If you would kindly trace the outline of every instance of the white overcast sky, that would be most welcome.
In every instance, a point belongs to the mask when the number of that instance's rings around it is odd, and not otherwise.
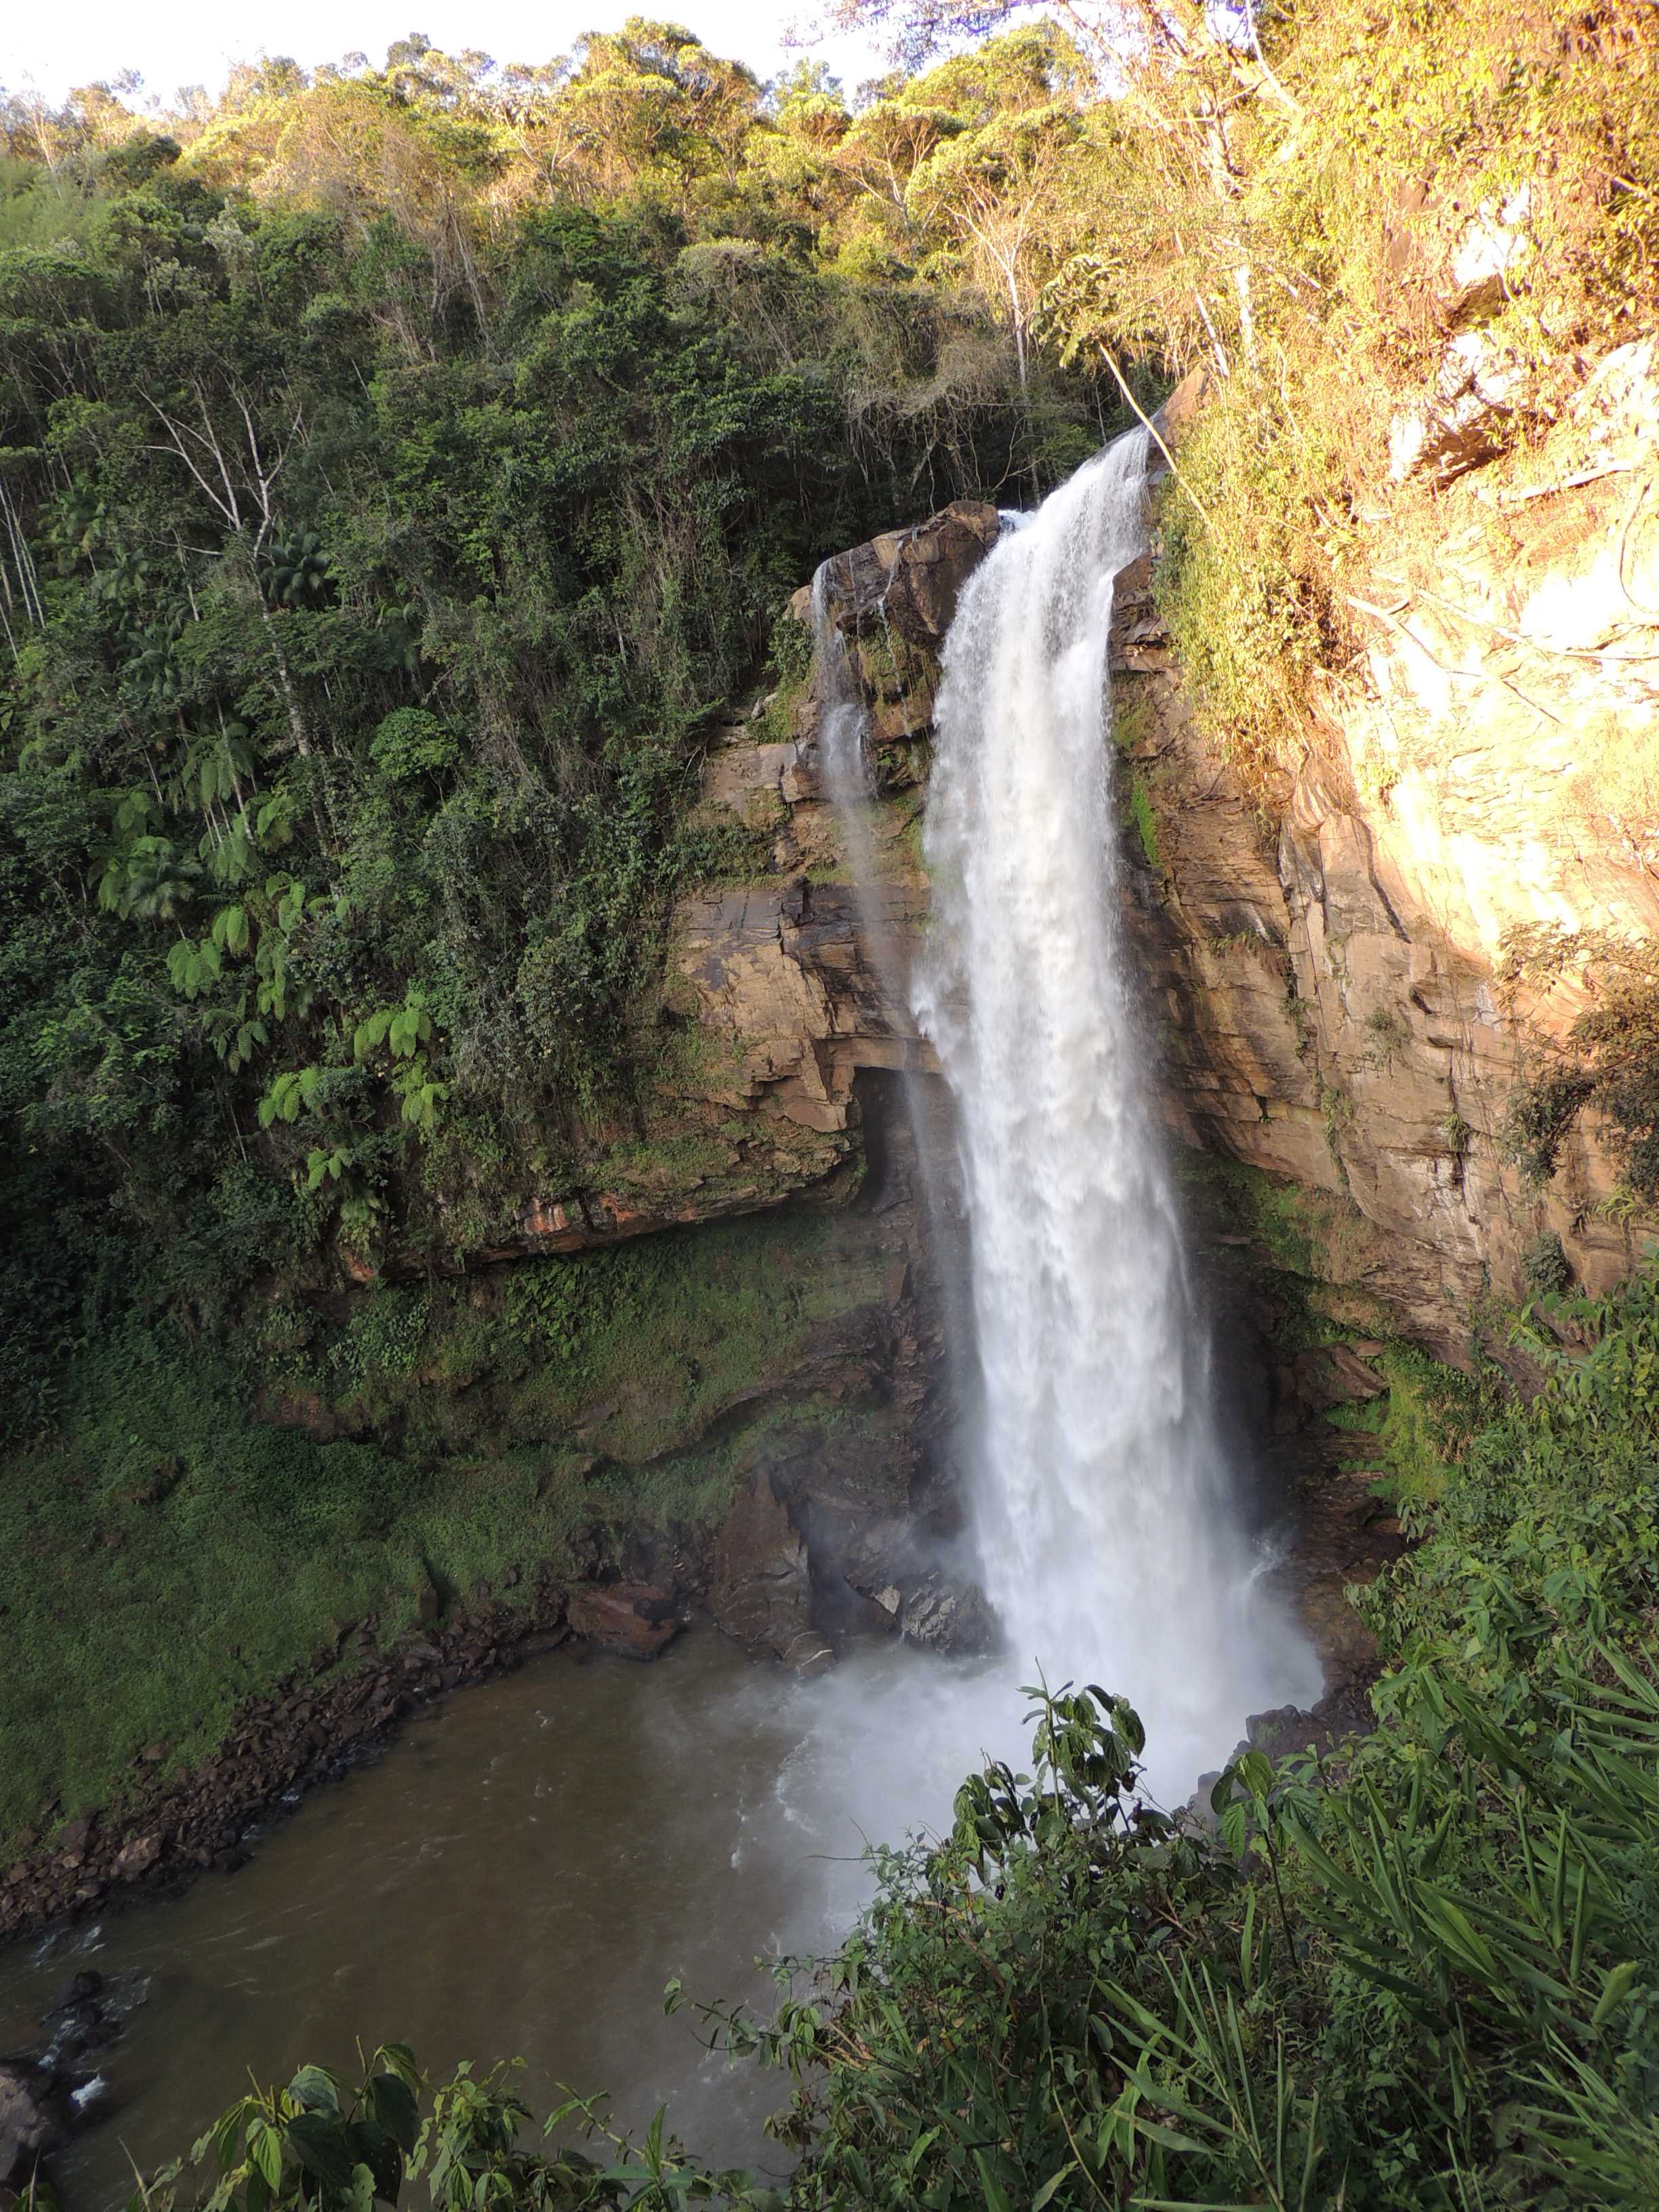
[[[586,30],[615,28],[631,14],[683,22],[715,52],[744,61],[763,78],[792,64],[802,50],[785,47],[782,34],[793,21],[812,18],[811,0],[692,0],[678,7],[626,0],[0,0],[0,84],[13,91],[35,89],[55,103],[73,86],[110,77],[128,67],[140,72],[145,94],[168,101],[179,86],[200,83],[216,93],[232,64],[268,53],[288,55],[307,68],[359,49],[378,64],[390,43],[416,29],[446,50],[481,49],[501,61],[540,62],[566,52]],[[872,40],[842,35],[804,50],[827,61],[853,89],[885,65]]]

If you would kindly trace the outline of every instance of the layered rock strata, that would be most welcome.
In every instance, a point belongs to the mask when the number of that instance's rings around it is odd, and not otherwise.
[[[878,801],[872,813],[872,881],[853,882],[817,759],[822,672],[721,728],[704,764],[700,817],[707,826],[744,836],[757,860],[749,880],[710,885],[678,901],[669,922],[665,1011],[672,1029],[645,1145],[623,1146],[599,1162],[582,1191],[534,1195],[522,1212],[520,1250],[573,1250],[654,1229],[752,1209],[832,1179],[858,1154],[854,1081],[863,1069],[932,1069],[931,1053],[915,1036],[908,1006],[908,954],[927,908],[919,842],[940,649],[963,583],[998,535],[1000,518],[988,503],[960,501],[912,528],[887,533],[827,563],[826,611],[845,636],[867,708]],[[811,636],[811,592],[803,587],[793,611]]]
[[[1659,924],[1659,519],[1650,511],[1659,467],[1659,392],[1650,343],[1623,349],[1589,378],[1566,419],[1500,483],[1469,476],[1440,498],[1433,540],[1410,547],[1352,603],[1370,639],[1363,667],[1331,679],[1273,825],[1194,722],[1155,608],[1150,562],[1121,580],[1116,668],[1119,736],[1154,832],[1141,851],[1137,921],[1164,1042],[1164,1107],[1185,1138],[1297,1182],[1334,1201],[1328,1265],[1437,1351],[1462,1357],[1491,1297],[1505,1304],[1528,1294],[1527,1259],[1553,1233],[1583,1288],[1605,1290],[1639,1251],[1643,1224],[1618,1194],[1619,1161],[1604,1133],[1588,1122],[1570,1132],[1548,1186],[1531,1188],[1507,1152],[1506,1127],[1518,1085],[1548,1066],[1589,1000],[1582,968],[1547,986],[1528,977],[1523,954],[1542,937],[1651,943]]]
[[[1326,1270],[1397,1328],[1462,1358],[1486,1307],[1527,1295],[1528,1256],[1556,1236],[1578,1283],[1599,1291],[1632,1263],[1644,1226],[1619,1193],[1619,1158],[1589,1120],[1570,1132],[1547,1188],[1532,1188],[1506,1151],[1516,1087],[1547,1067],[1590,999],[1583,974],[1529,975],[1523,953],[1540,933],[1650,943],[1659,918],[1659,395],[1650,343],[1604,362],[1551,434],[1500,478],[1471,473],[1438,496],[1432,532],[1350,597],[1370,641],[1363,665],[1329,679],[1273,820],[1195,723],[1157,611],[1151,559],[1121,578],[1113,665],[1126,811],[1136,818],[1133,918],[1159,1037],[1162,1110],[1182,1139],[1298,1183],[1322,1201]],[[817,777],[815,691],[788,703],[789,735],[755,742],[739,727],[708,761],[704,804],[765,834],[769,866],[750,884],[684,902],[674,923],[675,994],[709,1047],[701,1097],[815,1147],[802,1173],[830,1172],[842,1157],[859,1068],[929,1065],[904,1003],[905,951],[927,911],[918,836],[939,646],[962,582],[996,536],[995,510],[964,504],[837,558],[827,574],[829,611],[850,641],[869,713],[879,799],[872,882],[861,913]]]

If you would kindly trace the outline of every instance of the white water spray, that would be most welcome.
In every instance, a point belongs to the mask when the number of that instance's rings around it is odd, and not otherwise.
[[[1317,1662],[1260,1593],[1215,1426],[1207,1337],[1190,1297],[1176,1209],[1143,1086],[1148,1050],[1136,1016],[1120,908],[1119,842],[1113,815],[1108,641],[1115,575],[1144,550],[1145,435],[1135,432],[1088,464],[997,545],[967,584],[945,644],[926,836],[934,910],[913,989],[919,1026],[933,1042],[957,1109],[981,1396],[977,1436],[968,1438],[985,1583],[1019,1664],[1127,1694],[1146,1721],[1153,1775],[1180,1789],[1232,1747],[1250,1711],[1318,1696]]]

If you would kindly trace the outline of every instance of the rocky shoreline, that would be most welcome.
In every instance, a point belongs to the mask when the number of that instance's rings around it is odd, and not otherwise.
[[[830,1646],[877,1628],[934,1648],[979,1649],[985,1628],[977,1593],[932,1571],[908,1582],[891,1618],[874,1589],[904,1547],[889,1552],[874,1529],[835,1560],[854,1597],[878,1619],[845,1624],[828,1639],[799,1626],[814,1616],[808,1547],[768,1476],[757,1475],[751,1492],[738,1499],[708,1561],[676,1558],[671,1578],[567,1583],[549,1565],[497,1595],[482,1587],[441,1620],[436,1586],[422,1593],[417,1622],[382,1650],[374,1618],[340,1625],[333,1643],[263,1696],[245,1702],[217,1750],[193,1771],[138,1791],[126,1804],[75,1819],[0,1875],[0,1943],[179,1890],[204,1870],[232,1871],[245,1863],[258,1837],[312,1788],[347,1773],[386,1748],[400,1725],[455,1689],[505,1673],[560,1648],[655,1660],[701,1608],[736,1643],[806,1674],[830,1662]],[[1376,1650],[1345,1595],[1405,1548],[1397,1521],[1372,1494],[1373,1474],[1346,1465],[1350,1441],[1310,1427],[1309,1407],[1352,1395],[1370,1371],[1360,1351],[1307,1354],[1273,1377],[1281,1446],[1299,1492],[1298,1535],[1273,1578],[1321,1646],[1327,1691],[1314,1709],[1251,1715],[1244,1743],[1278,1756],[1367,1727]],[[79,1973],[43,2015],[46,2047],[0,2054],[0,2212],[44,2159],[100,2115],[96,2051],[120,2033],[119,2008],[96,1974]],[[1194,1818],[1206,1819],[1208,1776],[1191,1806]],[[139,1765],[159,1764],[162,1746]]]
[[[528,1659],[572,1644],[645,1662],[657,1657],[693,1616],[695,1596],[680,1587],[629,1580],[564,1587],[545,1571],[498,1601],[485,1590],[441,1624],[433,1592],[430,1615],[383,1651],[374,1647],[374,1623],[343,1624],[335,1645],[240,1708],[219,1748],[196,1769],[136,1795],[128,1803],[73,1818],[50,1841],[25,1839],[23,1856],[0,1874],[0,1944],[185,1883],[204,1870],[229,1871],[245,1863],[252,1837],[313,1787],[341,1776],[386,1746],[401,1723],[457,1688],[519,1668]],[[1365,1691],[1374,1669],[1374,1648],[1341,1595],[1404,1549],[1396,1522],[1370,1496],[1370,1476],[1328,1474],[1304,1496],[1302,1533],[1273,1580],[1294,1599],[1326,1659],[1328,1692],[1308,1715],[1253,1716],[1250,1740],[1287,1749],[1298,1722],[1313,1723],[1323,1737],[1364,1724]],[[769,1638],[734,1618],[727,1632],[762,1656],[772,1649]],[[935,1609],[963,1602],[953,1590],[939,1597],[932,1577],[918,1590]],[[947,1641],[914,1631],[906,1639],[924,1644]],[[353,1668],[346,1653],[356,1638],[362,1657]]]
[[[515,1670],[532,1657],[560,1649],[654,1660],[691,1620],[694,1601],[678,1589],[623,1580],[566,1586],[547,1569],[496,1599],[484,1589],[441,1623],[435,1588],[422,1602],[423,1618],[383,1650],[375,1645],[374,1620],[343,1625],[337,1642],[264,1695],[244,1702],[218,1749],[194,1770],[138,1792],[128,1803],[76,1817],[0,1874],[0,1942],[12,1942],[179,1890],[204,1871],[231,1872],[246,1863],[258,1838],[313,1788],[349,1773],[386,1748],[400,1726],[455,1689]],[[95,1970],[76,1972],[40,2018],[40,2045],[0,2051],[0,2212],[8,2212],[32,2177],[74,2134],[102,2118],[105,2087],[96,2053],[119,2036],[125,2015],[118,1992]]]
[[[458,1687],[517,1668],[528,1658],[574,1640],[638,1658],[654,1658],[690,1617],[690,1600],[657,1585],[623,1583],[567,1589],[545,1574],[497,1600],[484,1591],[440,1623],[434,1590],[425,1618],[383,1651],[374,1646],[374,1623],[342,1624],[336,1644],[240,1707],[217,1750],[192,1771],[137,1792],[127,1803],[71,1819],[50,1841],[25,1838],[22,1856],[0,1874],[0,1943],[184,1882],[207,1869],[229,1870],[245,1861],[252,1832],[296,1803],[302,1792],[352,1769],[387,1741],[401,1722]],[[354,1640],[362,1656],[355,1667],[348,1656]]]
[[[121,1805],[76,1816],[48,1839],[25,1835],[21,1856],[0,1872],[0,1945],[184,1884],[205,1870],[230,1871],[245,1863],[253,1838],[311,1789],[351,1771],[386,1746],[401,1723],[456,1689],[518,1669],[529,1659],[569,1644],[645,1662],[659,1657],[706,1600],[714,1623],[756,1657],[781,1658],[795,1672],[815,1673],[833,1662],[832,1640],[804,1628],[811,1602],[807,1548],[766,1484],[755,1485],[774,1510],[755,1541],[753,1509],[741,1500],[715,1553],[713,1589],[694,1564],[670,1582],[620,1579],[567,1585],[546,1568],[498,1599],[484,1589],[441,1622],[435,1588],[422,1596],[420,1620],[384,1650],[375,1644],[376,1622],[341,1623],[333,1644],[240,1708],[218,1748],[195,1769],[137,1792]],[[872,1607],[879,1630],[937,1650],[975,1648],[983,1626],[968,1593],[934,1570],[887,1590],[896,1618]],[[768,1618],[752,1617],[757,1587],[769,1582]],[[155,1745],[137,1764],[159,1765],[166,1748]],[[878,1579],[889,1555],[872,1547]],[[786,1575],[776,1564],[787,1545]]]

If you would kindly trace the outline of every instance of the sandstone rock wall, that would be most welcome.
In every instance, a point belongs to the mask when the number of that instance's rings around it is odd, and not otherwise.
[[[1585,1126],[1569,1138],[1548,1188],[1531,1190],[1504,1154],[1503,1131],[1516,1083],[1542,1066],[1586,1002],[1582,978],[1543,989],[1505,978],[1506,959],[1530,930],[1651,940],[1659,927],[1659,396],[1650,343],[1606,362],[1550,436],[1499,483],[1468,477],[1437,501],[1433,531],[1408,544],[1353,603],[1371,638],[1364,669],[1328,686],[1277,829],[1259,818],[1237,779],[1196,731],[1152,606],[1150,565],[1122,580],[1117,653],[1120,732],[1156,825],[1155,851],[1139,878],[1139,920],[1166,1043],[1165,1109],[1186,1137],[1351,1202],[1355,1231],[1336,1260],[1427,1340],[1454,1354],[1467,1344],[1484,1300],[1524,1296],[1523,1261],[1546,1231],[1557,1233],[1583,1286],[1604,1289],[1639,1251],[1644,1224],[1614,1198],[1619,1168],[1603,1133]]]
[[[673,922],[672,957],[678,989],[704,1034],[718,1041],[710,1097],[832,1136],[846,1129],[854,1076],[860,1067],[933,1066],[908,1017],[908,958],[927,911],[927,886],[915,836],[923,803],[940,651],[962,586],[1001,527],[994,507],[963,501],[913,528],[888,533],[825,564],[824,613],[846,637],[867,708],[877,800],[872,811],[872,881],[854,883],[833,813],[822,792],[817,754],[823,670],[781,712],[790,732],[783,742],[755,742],[739,725],[707,764],[703,806],[732,815],[769,840],[769,872],[741,888],[683,901]],[[797,620],[811,624],[811,592],[804,587],[793,605]]]
[[[580,1188],[530,1194],[512,1251],[578,1250],[625,1237],[761,1207],[816,1187],[834,1197],[859,1157],[854,1082],[862,1069],[932,1068],[930,1050],[915,1037],[908,1011],[908,963],[928,898],[916,837],[924,801],[939,652],[963,582],[999,533],[995,507],[963,501],[910,528],[891,532],[827,563],[828,616],[844,631],[869,709],[878,793],[870,831],[873,880],[855,884],[818,775],[819,677],[725,725],[705,762],[700,810],[707,826],[744,832],[757,863],[744,880],[710,884],[679,900],[669,919],[661,1070],[641,1139],[617,1144],[596,1161]],[[793,611],[810,631],[811,590],[803,587]]]

